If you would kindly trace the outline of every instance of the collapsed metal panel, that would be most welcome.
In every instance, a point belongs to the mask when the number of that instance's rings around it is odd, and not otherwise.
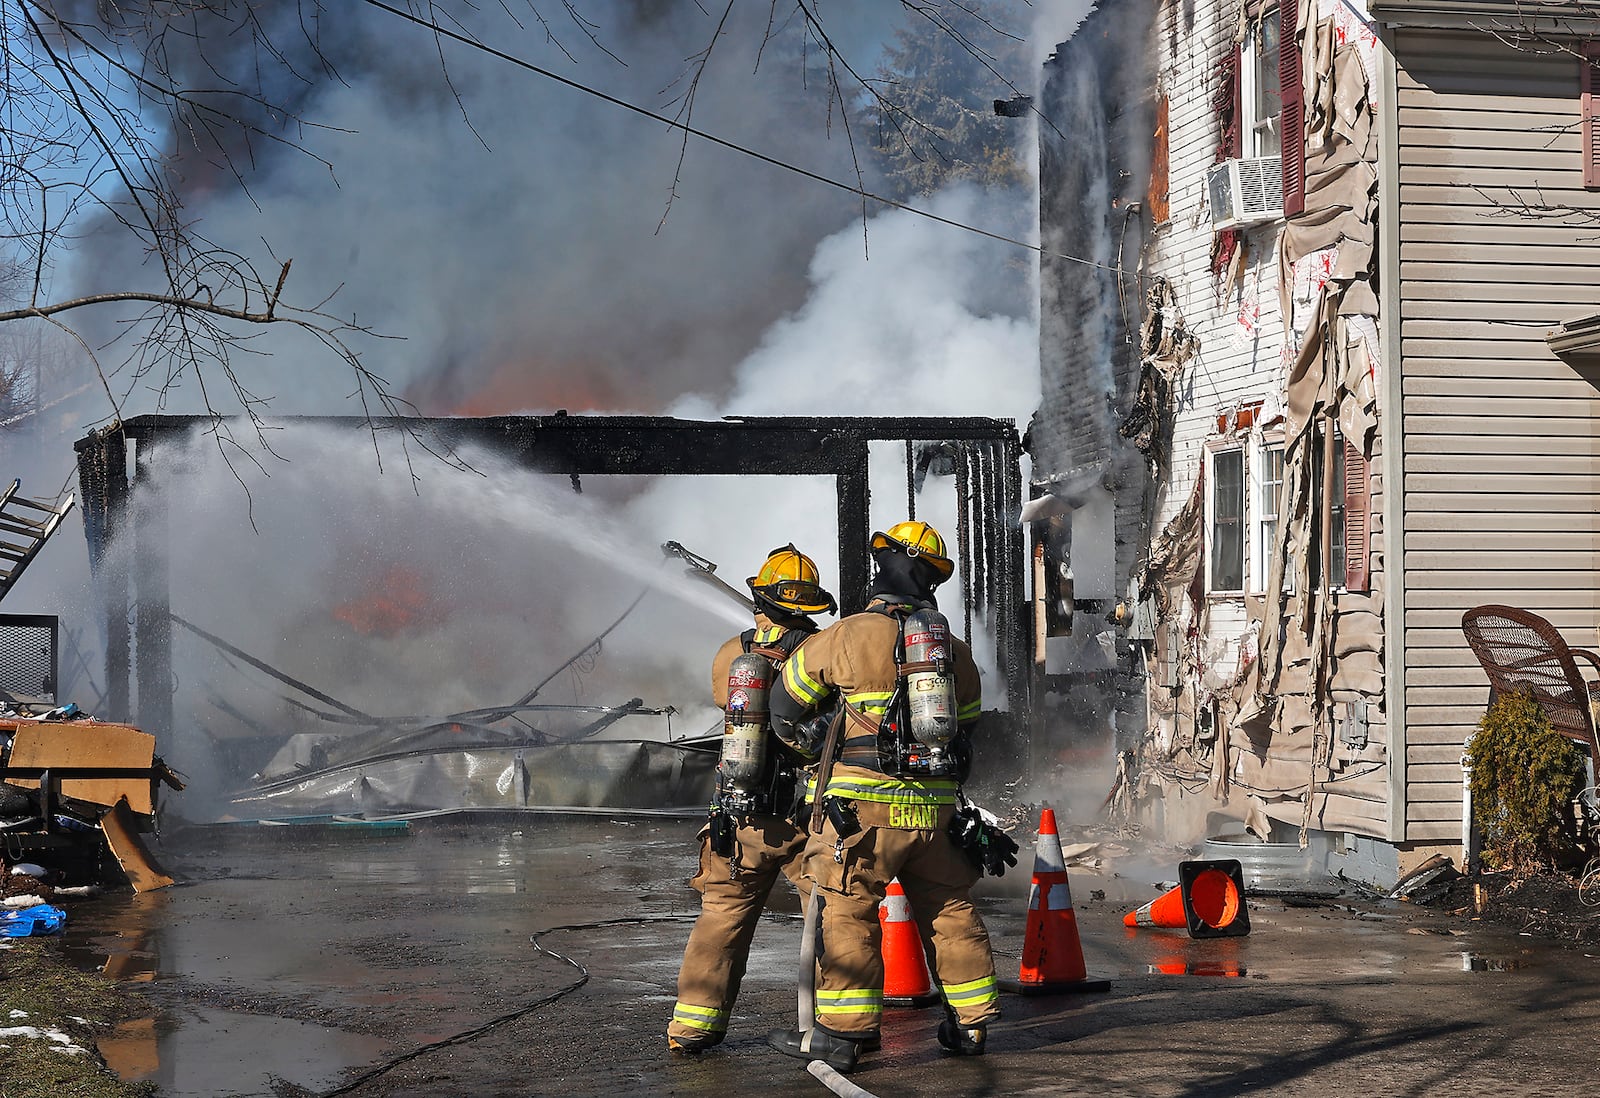
[[[944,443],[955,456],[960,527],[955,533],[968,602],[993,622],[1008,711],[1017,717],[1028,711],[1032,632],[1024,628],[1022,592],[1021,445],[1013,420],[978,417],[759,417],[705,421],[642,416],[574,416],[561,413],[548,416],[505,416],[468,419],[304,417],[284,421],[361,430],[404,431],[450,448],[476,444],[509,456],[532,469],[579,478],[583,475],[819,475],[835,477],[841,613],[861,610],[869,578],[868,445],[875,441],[904,441],[910,458],[914,444]],[[176,441],[198,427],[216,428],[212,417],[149,415],[92,434],[76,443],[90,558],[102,597],[107,631],[108,695],[115,719],[129,717],[130,671],[137,671],[138,724],[159,735],[171,730],[171,630],[166,552],[167,504],[155,493],[137,511],[131,508],[132,488],[160,464],[163,440]],[[104,569],[108,547],[114,538],[132,538],[131,566]],[[137,607],[132,637],[127,628],[130,607]],[[134,454],[131,476],[126,451],[131,441]]]

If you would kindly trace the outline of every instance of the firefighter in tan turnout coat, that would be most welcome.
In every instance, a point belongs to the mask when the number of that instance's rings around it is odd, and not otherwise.
[[[777,669],[802,640],[818,628],[808,615],[837,610],[833,597],[820,586],[816,565],[791,544],[771,552],[758,574],[747,581],[756,605],[755,628],[725,642],[713,658],[711,681],[714,702],[728,715],[716,794],[707,826],[700,833],[700,867],[690,884],[702,894],[702,909],[686,946],[678,981],[678,997],[666,1035],[673,1053],[696,1054],[722,1042],[743,976],[756,925],[779,874],[789,877],[805,900],[810,886],[802,880],[800,857],[806,842],[805,762],[772,735],[761,691],[776,686]]]
[[[942,1047],[956,1054],[982,1054],[988,1023],[999,1016],[998,992],[988,934],[969,896],[982,871],[948,833],[970,763],[969,733],[981,710],[979,674],[967,645],[953,637],[933,604],[933,590],[954,571],[941,535],[926,523],[911,521],[872,536],[875,569],[867,608],[806,639],[785,663],[772,702],[774,730],[800,752],[820,760],[815,821],[806,856],[806,873],[820,894],[822,936],[814,1029],[772,1032],[768,1042],[780,1052],[850,1071],[861,1051],[877,1048],[882,1012],[883,969],[878,908],[891,878],[898,878],[907,895],[924,945],[946,1002],[946,1017],[937,1034]],[[820,743],[813,713],[842,702],[843,716]],[[932,716],[935,729],[925,740],[911,734]],[[942,711],[917,713],[921,700]]]

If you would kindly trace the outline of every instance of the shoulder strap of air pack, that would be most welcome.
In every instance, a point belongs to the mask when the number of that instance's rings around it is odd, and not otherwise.
[[[775,663],[781,663],[788,658],[801,643],[814,631],[801,628],[792,628],[785,631],[774,641],[764,645],[754,645],[756,630],[749,630],[740,635],[745,651],[762,655]]]

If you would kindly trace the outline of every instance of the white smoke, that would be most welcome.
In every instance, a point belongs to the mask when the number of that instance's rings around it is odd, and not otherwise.
[[[724,386],[766,325],[802,301],[801,257],[860,210],[858,199],[701,139],[535,72],[446,40],[386,13],[353,4],[332,20],[324,47],[349,83],[327,80],[310,93],[287,87],[313,126],[289,133],[311,156],[268,142],[236,156],[250,191],[208,165],[189,166],[205,183],[188,188],[186,216],[200,233],[249,257],[269,277],[292,259],[285,298],[308,304],[333,293],[329,310],[392,339],[350,338],[372,370],[430,415],[614,407],[657,412],[687,388]],[[839,126],[813,51],[803,54],[799,24],[768,27],[766,10],[738,4],[708,60],[686,120],[698,129],[820,176],[852,182],[857,162],[872,170]],[[536,25],[520,30],[496,9],[465,14],[483,42],[604,95],[668,117],[679,116],[694,56],[711,42],[717,19],[694,8],[585,0],[575,7],[595,23],[594,39],[558,23],[559,46]],[[350,370],[304,333],[277,328],[257,335],[233,365],[252,392],[272,397],[272,414],[358,414]],[[155,272],[117,226],[109,224],[73,269],[74,293],[121,289],[148,282]],[[843,55],[870,75],[889,29],[909,17],[846,5],[826,13],[826,25]],[[165,411],[199,411],[200,394],[191,381],[160,396]],[[125,416],[156,409],[158,397],[148,384],[134,386]],[[208,395],[224,413],[236,408],[216,375]],[[297,4],[263,7],[261,18],[298,17]],[[216,76],[196,64],[197,81],[214,84]],[[124,317],[106,314],[107,336]]]
[[[443,379],[439,394],[493,389],[497,357],[598,408],[712,419],[729,415],[999,416],[1025,423],[1039,401],[1035,259],[1026,249],[900,211],[877,212],[862,226],[857,205],[813,184],[775,193],[771,170],[692,143],[678,200],[660,235],[655,232],[675,169],[678,138],[508,70],[476,70],[463,86],[487,151],[464,128],[453,102],[398,102],[373,82],[328,91],[317,112],[349,129],[336,192],[302,172],[275,170],[253,191],[261,210],[238,195],[206,202],[205,219],[243,237],[265,234],[319,290],[341,281],[358,320],[410,338],[370,364],[399,386]],[[536,476],[482,452],[468,455],[479,475],[453,472],[422,457],[416,485],[390,450],[380,474],[366,437],[306,429],[273,439],[285,462],[222,464],[214,442],[197,438],[164,484],[171,516],[171,609],[288,674],[375,715],[441,714],[512,701],[606,627],[647,584],[654,588],[581,673],[562,673],[539,700],[616,704],[632,697],[681,710],[674,732],[695,734],[708,728],[708,664],[716,645],[749,621],[732,603],[662,566],[658,544],[674,539],[720,563],[719,575],[740,589],[770,549],[792,540],[815,559],[838,594],[834,486],[821,478],[669,478],[638,491],[586,478],[582,497],[561,477]],[[173,642],[178,692],[169,762],[222,786],[241,777],[212,762],[214,733],[297,731],[307,716],[283,698],[293,692],[179,630]],[[848,155],[816,118],[795,116],[767,93],[779,75],[727,63],[702,90],[695,124],[758,141],[775,132],[786,160],[840,166]],[[63,533],[5,609],[62,613],[98,648],[98,617],[77,527]],[[326,360],[300,350],[263,360],[255,379],[283,414],[343,412],[350,381]],[[1031,236],[1037,196],[957,187],[918,203],[943,217],[1018,238]],[[907,516],[903,448],[873,446],[871,522],[880,529]],[[915,510],[955,541],[954,490],[950,478],[929,477]],[[382,599],[412,589],[401,610],[418,615],[407,631],[385,632]],[[77,423],[53,446],[48,479],[70,478]],[[498,411],[550,412],[530,389],[496,393]],[[642,66],[619,77],[633,91],[658,87]],[[954,581],[940,595],[954,621],[961,596]],[[681,65],[681,37],[661,52]]]
[[[1069,40],[1095,5],[1095,0],[1068,0],[1068,2],[1041,4],[1035,8],[1030,41],[1035,74],[1055,51],[1057,46]]]
[[[1017,262],[1032,263],[1024,250],[897,210],[870,219],[864,248],[860,229],[841,231],[820,244],[809,268],[813,288],[804,306],[769,329],[757,350],[740,367],[733,393],[722,403],[691,395],[672,408],[673,414],[700,420],[742,415],[987,416],[1025,421],[1040,399],[1034,283],[1017,273]],[[792,541],[817,561],[831,589],[838,572],[834,485],[821,478],[741,478],[737,484],[665,481],[628,508],[629,520],[655,535],[692,543],[685,530],[714,532],[717,555],[753,569],[773,547]],[[872,450],[870,518],[876,530],[908,517],[904,451],[900,444],[884,444]],[[959,186],[932,198],[929,211],[957,222],[982,223],[1021,198]],[[935,524],[955,551],[955,493],[951,479],[929,477],[916,504],[917,517]],[[962,600],[958,580],[941,590],[941,605],[951,616]],[[990,311],[997,286],[1013,288],[1012,312]]]

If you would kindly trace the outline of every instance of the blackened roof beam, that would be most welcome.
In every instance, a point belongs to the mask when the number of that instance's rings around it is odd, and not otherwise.
[[[299,423],[356,429],[405,430],[438,440],[446,446],[482,445],[514,457],[530,467],[549,472],[574,474],[743,475],[835,475],[859,472],[862,448],[869,441],[1015,439],[1014,420],[982,417],[742,417],[711,421],[682,420],[668,417],[553,415],[443,418],[290,417],[272,422],[286,426]],[[139,440],[175,434],[215,423],[206,416],[146,415],[125,422],[126,436]],[[77,443],[79,450],[96,443],[93,435]]]

